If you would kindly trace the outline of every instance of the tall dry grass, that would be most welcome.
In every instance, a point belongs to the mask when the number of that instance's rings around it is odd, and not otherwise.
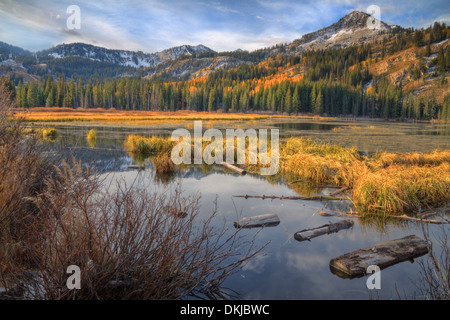
[[[25,135],[21,119],[13,119],[11,110],[15,105],[7,88],[0,85],[0,272],[15,268],[28,263],[29,259],[24,238],[28,232],[27,228],[31,225],[35,216],[39,215],[39,209],[27,198],[35,196],[43,190],[44,186],[43,182],[45,178],[53,176],[55,172],[54,167],[59,158],[44,153],[36,136]]]
[[[332,184],[351,187],[350,195],[357,212],[362,215],[369,214],[388,214],[399,215],[416,212],[422,207],[436,207],[446,205],[450,200],[450,152],[447,150],[428,153],[410,153],[404,154],[380,153],[370,157],[363,156],[354,148],[345,148],[337,145],[319,144],[308,139],[298,138],[290,138],[281,148],[281,169],[283,173],[318,184]]]
[[[145,137],[137,135],[133,134],[129,135],[124,143],[125,148],[132,153],[147,155],[152,154],[156,154],[163,153],[170,154],[174,144],[170,139],[171,138],[166,138],[157,136]]]

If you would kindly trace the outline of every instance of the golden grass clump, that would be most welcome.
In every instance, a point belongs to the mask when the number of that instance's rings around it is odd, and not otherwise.
[[[57,131],[55,128],[47,127],[46,128],[42,128],[39,133],[39,137],[42,139],[56,139],[57,135]]]
[[[385,168],[393,164],[426,166],[425,165],[431,166],[435,166],[444,163],[450,163],[450,150],[438,151],[436,150],[430,153],[416,153],[418,152],[402,154],[390,153],[381,153],[374,156],[374,160],[372,164],[374,168]]]
[[[280,147],[280,151],[283,156],[287,156],[301,153],[312,154],[320,156],[324,156],[338,160],[346,162],[350,162],[361,159],[361,155],[357,152],[359,151],[354,147],[350,148],[345,148],[339,145],[327,144],[320,144],[315,142],[310,139],[302,138],[289,138],[285,144]]]
[[[418,211],[422,208],[432,207],[444,203],[449,200],[450,188],[450,164],[447,162],[437,166],[429,167],[414,165],[410,166],[400,165],[392,165],[387,168],[368,173],[364,175],[360,175],[353,185],[352,196],[355,205],[359,212],[366,213],[383,212],[387,214],[401,214]]]
[[[126,149],[130,152],[134,153],[143,154],[149,154],[153,153],[158,154],[162,153],[169,154],[174,146],[173,142],[168,138],[152,136],[147,138],[142,136],[132,134],[128,136],[124,144]]]
[[[93,129],[92,129],[88,132],[87,137],[87,143],[88,143],[90,147],[94,147],[96,143],[96,131]]]
[[[88,132],[87,136],[87,140],[95,140],[96,138],[96,131],[93,129],[92,129]]]
[[[360,155],[356,149],[324,144],[318,144],[304,138],[290,138],[283,147],[281,155],[282,161],[281,169],[283,173],[319,184],[332,184],[340,186],[347,186],[352,189],[351,194],[353,203],[360,214],[375,213],[382,212],[386,214],[401,215],[405,213],[417,211],[421,208],[434,207],[442,205],[449,201],[450,187],[450,151],[437,151],[422,154],[418,153],[399,154],[387,153],[380,153],[371,158]]]

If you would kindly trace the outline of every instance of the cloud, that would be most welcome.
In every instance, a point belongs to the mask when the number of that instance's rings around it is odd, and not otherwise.
[[[283,0],[278,1],[264,0],[229,0],[225,1],[187,0],[122,0],[98,2],[91,2],[87,0],[76,0],[77,4],[81,9],[81,29],[74,32],[67,31],[66,22],[68,15],[66,10],[69,5],[74,4],[72,0],[64,0],[57,2],[48,0],[32,1],[1,0],[0,5],[0,40],[32,50],[40,50],[59,43],[78,41],[119,49],[138,50],[153,52],[184,44],[204,44],[217,51],[241,49],[253,50],[279,43],[290,42],[305,34],[327,26],[339,20],[342,16],[355,9],[365,11],[372,1],[341,0],[309,0],[305,1]],[[448,21],[450,13],[444,0],[396,2],[380,0],[376,3],[381,9],[381,19],[387,23],[418,27],[426,26],[435,21]]]

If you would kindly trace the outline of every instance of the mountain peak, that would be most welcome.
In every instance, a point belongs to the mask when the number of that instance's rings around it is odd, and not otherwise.
[[[370,14],[356,10],[353,11],[342,18],[337,22],[338,23],[333,24],[340,28],[352,29],[357,28],[368,28],[368,20],[371,16]],[[380,29],[385,30],[386,30],[390,29],[388,25],[381,21],[380,22]]]
[[[292,50],[299,52],[309,49],[324,49],[332,47],[343,47],[359,43],[362,41],[369,41],[378,38],[382,33],[391,30],[390,26],[380,20],[377,28],[371,28],[369,19],[371,15],[357,10],[356,9],[342,18],[337,22],[329,26],[303,36],[303,37],[292,42],[290,46]]]

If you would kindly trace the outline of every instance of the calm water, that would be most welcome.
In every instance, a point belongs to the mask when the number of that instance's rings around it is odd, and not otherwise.
[[[414,234],[423,237],[420,227],[414,223],[392,223],[381,226],[369,221],[364,222],[356,220],[353,228],[315,238],[310,242],[299,242],[292,237],[299,230],[320,226],[329,222],[337,222],[340,218],[319,216],[318,212],[325,206],[325,202],[290,200],[246,199],[233,196],[241,194],[258,195],[296,196],[300,193],[328,193],[332,190],[303,189],[299,185],[295,191],[280,177],[267,178],[257,175],[248,174],[244,176],[224,172],[221,166],[191,166],[184,168],[172,177],[157,177],[148,163],[149,170],[139,171],[128,169],[128,165],[133,164],[133,159],[122,151],[87,149],[86,134],[89,129],[95,128],[97,132],[96,148],[121,149],[126,136],[130,133],[148,135],[170,135],[173,129],[180,127],[192,128],[192,122],[177,122],[179,123],[141,127],[101,125],[84,125],[58,126],[59,136],[53,147],[71,147],[76,156],[86,162],[96,161],[98,167],[130,182],[136,180],[155,192],[165,192],[180,185],[184,194],[197,193],[201,195],[201,216],[206,217],[214,210],[214,202],[217,198],[218,213],[217,226],[227,225],[233,231],[233,222],[242,217],[271,213],[277,214],[282,222],[278,226],[261,229],[242,229],[242,235],[256,236],[256,246],[269,243],[262,253],[251,260],[237,273],[227,279],[223,286],[236,291],[242,299],[363,299],[378,298],[383,299],[418,298],[419,273],[420,269],[418,261],[427,260],[427,255],[416,259],[414,263],[404,262],[390,267],[381,271],[381,290],[368,290],[366,286],[367,277],[348,279],[341,278],[330,270],[329,263],[331,259],[345,253],[382,242]],[[405,124],[363,121],[354,123],[292,121],[280,119],[276,121],[226,122],[203,123],[204,128],[278,128],[283,139],[289,136],[306,136],[318,141],[342,144],[346,146],[355,146],[366,152],[387,151],[393,152],[424,151],[450,148],[450,125]],[[430,232],[437,237],[443,232],[442,226],[430,225]],[[327,207],[339,209],[346,203],[329,201]]]

